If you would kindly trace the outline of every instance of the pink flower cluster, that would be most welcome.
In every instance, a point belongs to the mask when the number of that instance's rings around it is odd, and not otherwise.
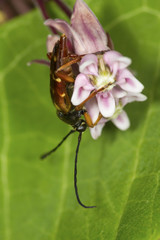
[[[101,118],[97,125],[90,129],[92,137],[95,139],[99,137],[106,122],[111,120],[120,130],[126,130],[130,125],[129,119],[126,113],[123,109],[126,104],[135,101],[146,101],[146,96],[141,93],[144,87],[134,76],[128,69],[128,67],[131,63],[131,59],[123,56],[118,52],[110,49],[109,39],[94,14],[82,0],[77,0],[71,17],[71,23],[70,25],[66,22],[60,19],[54,19],[56,20],[49,19],[44,23],[47,25],[53,27],[59,32],[64,33],[68,39],[68,44],[70,51],[79,55],[84,55],[79,64],[79,73],[76,77],[74,85],[74,89],[71,101],[73,105],[77,106],[85,101],[93,91],[97,91],[97,94],[91,99],[87,101],[84,106],[91,117],[93,123],[95,123],[100,114]],[[48,51],[52,50],[54,44],[57,39],[57,35],[48,37],[47,45]]]
[[[146,96],[140,93],[144,87],[133,75],[127,68],[130,65],[131,61],[129,58],[123,56],[119,53],[115,51],[111,50],[101,55],[89,54],[83,57],[81,61],[79,66],[80,74],[76,78],[72,98],[72,102],[74,106],[81,104],[84,100],[88,98],[92,91],[97,90],[102,88],[103,90],[97,93],[94,99],[89,100],[86,104],[86,108],[91,117],[93,124],[98,117],[100,113],[103,117],[98,123],[95,127],[90,129],[92,137],[95,139],[101,134],[101,131],[105,123],[110,120],[121,130],[126,130],[130,125],[130,123],[127,115],[123,108],[127,103],[134,101],[142,101],[146,100]]]

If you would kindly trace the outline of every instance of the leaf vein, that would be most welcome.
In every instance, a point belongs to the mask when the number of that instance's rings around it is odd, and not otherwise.
[[[130,19],[131,18],[136,16],[142,13],[147,13],[155,16],[159,18],[160,18],[160,12],[157,10],[150,8],[145,5],[143,5],[143,6],[132,11],[126,13],[122,15],[121,15],[109,23],[106,27],[107,31],[109,31],[115,27],[122,22]]]
[[[1,81],[0,93],[2,106],[2,119],[3,139],[1,155],[1,170],[2,186],[3,200],[3,204],[4,224],[4,228],[5,240],[10,240],[11,238],[10,219],[10,194],[8,176],[8,157],[7,157],[9,149],[10,141],[9,121],[8,110],[7,98],[6,96],[4,83]]]
[[[118,234],[120,227],[123,216],[124,215],[126,206],[127,206],[132,187],[133,183],[136,178],[136,173],[139,161],[140,151],[142,145],[144,140],[147,129],[147,127],[149,123],[150,118],[152,115],[152,108],[150,107],[148,107],[148,111],[147,113],[145,122],[140,139],[138,143],[137,150],[135,156],[135,162],[133,170],[133,173],[130,186],[128,191],[128,195],[121,215],[120,218],[117,229],[117,231],[115,239],[118,239]],[[157,63],[155,69],[155,79],[154,86],[156,86],[156,81],[158,80],[159,70],[158,65],[159,67],[160,61],[160,45],[159,48],[157,60]],[[151,93],[152,93],[151,97],[150,98],[150,103],[152,102],[154,95],[154,88]]]
[[[115,19],[110,23],[106,26],[107,31],[109,31],[119,24],[120,23],[131,18],[136,16],[143,12],[143,8],[141,7],[142,8],[138,8],[134,10],[124,14],[120,16]]]
[[[152,202],[152,209],[150,218],[150,222],[151,230],[153,227],[152,225],[153,221],[153,210],[154,212],[153,207],[156,196],[157,190],[159,186],[159,174],[157,174],[156,180],[156,184],[154,196]],[[154,231],[151,231],[151,238],[150,238],[151,240],[154,234]]]
[[[0,80],[1,81],[3,80],[6,74],[7,74],[15,68],[22,59],[34,49],[36,48],[34,47],[38,47],[42,45],[44,41],[44,39],[38,39],[38,40],[34,42],[35,43],[30,45],[26,48],[24,48],[26,49],[20,52],[20,53],[16,55],[14,59],[12,59],[10,63],[4,68],[3,69],[3,70],[0,76],[1,77]]]
[[[124,205],[124,207],[121,215],[120,218],[117,229],[116,233],[117,232],[115,239],[116,240],[118,239],[118,235],[120,227],[121,227],[121,223],[123,216],[125,212],[126,207],[129,201],[129,198],[131,191],[134,180],[135,182],[136,177],[136,173],[139,161],[140,150],[143,143],[144,138],[147,128],[149,122],[150,110],[150,108],[146,117],[146,121],[143,128],[140,140],[139,139],[137,150],[135,154],[135,161],[133,169],[133,174],[131,179],[131,183],[129,187],[128,194],[126,201]]]

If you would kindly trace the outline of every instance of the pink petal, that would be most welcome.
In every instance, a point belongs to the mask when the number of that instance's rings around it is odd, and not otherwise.
[[[92,53],[103,50],[107,50],[108,49],[107,44],[107,38],[106,34],[103,29],[98,20],[94,14],[85,3],[81,0],[77,0],[74,6],[73,15],[72,13],[71,21],[71,25],[76,32],[81,36],[81,39],[85,47],[86,51],[85,53]],[[77,53],[80,54],[79,50]]]
[[[86,109],[90,116],[93,123],[95,123],[99,115],[99,108],[98,106],[96,97],[95,97],[91,99],[85,104]],[[90,132],[93,139],[96,139],[101,135],[102,129],[105,124],[107,120],[103,118],[102,118],[96,126],[92,128],[90,128]]]
[[[96,97],[93,98],[86,102],[85,106],[87,111],[90,116],[93,123],[95,123],[99,115],[99,109]]]
[[[58,31],[65,34],[69,40],[72,45],[73,50],[78,54],[84,54],[86,51],[86,49],[83,42],[82,42],[81,38],[73,29],[68,23],[60,19],[54,19],[56,20],[49,19],[47,20],[46,20],[44,24],[48,26],[52,26],[53,27]]]
[[[87,77],[83,74],[79,74],[76,78],[74,86],[73,94],[71,100],[72,104],[76,106],[83,102],[90,94],[90,93],[94,88],[90,83]]]
[[[148,98],[146,96],[140,93],[137,93],[133,94],[129,93],[129,94],[122,98],[121,101],[123,106],[124,106],[128,103],[136,101],[144,101]]]
[[[123,56],[118,52],[114,51],[109,51],[105,53],[103,57],[106,64],[109,65],[110,68],[114,76],[118,73],[116,72],[127,67],[131,64],[131,59]]]
[[[87,54],[89,55],[85,55],[82,59],[79,66],[79,70],[81,73],[94,75],[97,76],[98,76],[98,65],[97,67],[98,61],[97,56],[94,54]]]
[[[126,70],[123,70],[118,74],[117,79],[117,85],[118,83],[120,87],[126,91],[136,93],[138,93],[142,91],[144,87],[132,74],[129,70],[125,69]]]
[[[53,35],[55,36],[49,35],[48,34],[46,45],[47,43],[47,52],[52,52],[55,44],[59,39],[59,35]]]
[[[130,126],[130,122],[128,117],[125,111],[122,111],[120,115],[115,119],[112,120],[112,121],[116,127],[120,129],[120,130],[124,130],[123,131],[128,129]]]
[[[101,124],[97,124],[95,127],[91,128],[90,127],[90,132],[93,139],[97,139],[101,134],[103,128],[105,124],[106,123],[99,123]]]
[[[108,51],[104,54],[104,56],[103,57],[105,62],[107,63],[105,64],[111,64],[116,61],[117,61],[118,58],[122,56],[119,52],[112,50]]]
[[[99,109],[101,113],[103,116],[103,117],[107,118],[112,116],[114,114],[115,110],[115,102],[114,98],[112,94],[108,92],[109,93],[104,92],[106,93],[101,93],[97,94],[97,98]]]
[[[127,67],[131,64],[131,59],[127,57],[122,56],[119,52],[112,50],[107,52],[104,55],[104,61],[109,65],[111,65],[116,62],[119,64],[119,69],[123,69]]]
[[[127,95],[126,91],[122,90],[118,85],[114,87],[113,86],[112,93],[115,98],[121,98]]]

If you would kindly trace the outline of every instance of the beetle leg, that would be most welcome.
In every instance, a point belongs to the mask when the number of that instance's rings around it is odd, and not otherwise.
[[[62,71],[57,71],[59,72],[55,72],[56,77],[61,80],[68,82],[72,82],[73,83],[75,81],[74,78],[71,77],[66,74]]]
[[[87,54],[79,55],[71,53],[69,53],[68,56],[72,58],[81,57],[81,58]]]
[[[89,127],[93,128],[93,127],[97,125],[97,124],[100,120],[102,118],[102,114],[100,112],[99,115],[96,121],[93,123],[91,118],[87,111],[84,113],[84,115],[85,119],[88,126]]]
[[[103,91],[104,89],[104,87],[101,88],[97,90],[93,90],[89,96],[87,96],[89,97],[85,99],[82,103],[75,107],[77,108],[75,108],[78,112],[78,110],[82,109],[82,108],[86,102],[92,98],[99,92]]]
[[[76,56],[76,58],[64,64],[60,67],[59,67],[55,73],[56,76],[61,79],[67,82],[74,82],[75,80],[75,79],[69,76],[62,71],[74,64],[80,61],[81,57],[82,56]]]
[[[65,68],[69,67],[74,64],[80,61],[82,57],[81,56],[77,56],[76,58],[62,65],[62,66],[58,68],[56,72],[63,70],[65,70]]]

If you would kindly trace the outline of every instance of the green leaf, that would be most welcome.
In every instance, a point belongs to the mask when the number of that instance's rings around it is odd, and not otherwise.
[[[46,37],[49,32],[43,24],[40,14],[36,11],[16,19],[0,27],[0,118],[0,171],[1,175],[0,182],[0,235],[3,240],[26,240],[30,239],[57,240],[97,240],[101,239],[114,240],[158,240],[160,236],[160,149],[160,109],[159,105],[160,97],[160,40],[160,0],[144,0],[130,1],[124,0],[100,1],[87,0],[88,4],[100,20],[105,30],[110,32],[116,49],[133,60],[132,69],[145,87],[144,93],[149,97],[145,103],[130,103],[126,108],[132,124],[128,131],[122,132],[115,128],[111,123],[107,124],[101,137],[96,141],[91,139],[89,131],[84,132],[79,154],[78,175],[79,194],[85,204],[96,205],[97,209],[84,209],[78,205],[75,196],[73,184],[73,175],[75,151],[77,140],[77,134],[70,137],[59,150],[46,161],[39,161],[39,155],[53,148],[71,128],[58,119],[51,101],[49,91],[49,68],[38,65],[26,66],[27,62],[35,58],[46,58]],[[63,17],[58,8],[53,9],[54,17]],[[73,7],[73,1],[69,0],[71,4]]]

